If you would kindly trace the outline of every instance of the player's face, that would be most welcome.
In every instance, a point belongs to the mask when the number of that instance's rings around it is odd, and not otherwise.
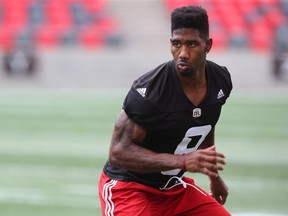
[[[210,41],[208,40],[206,41],[200,37],[200,33],[198,29],[184,28],[176,29],[172,32],[171,40],[170,38],[171,44],[171,52],[175,61],[176,66],[176,70],[180,75],[185,76],[189,76],[194,74],[202,68],[205,62],[206,56],[206,51],[209,51],[211,47],[206,43]]]

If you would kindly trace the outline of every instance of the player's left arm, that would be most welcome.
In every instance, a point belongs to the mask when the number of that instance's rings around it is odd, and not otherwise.
[[[226,201],[228,194],[228,187],[220,176],[219,173],[217,177],[209,177],[210,181],[210,188],[212,196],[221,204],[222,204],[223,206]],[[207,148],[215,145],[215,126],[214,126],[201,145],[200,144],[201,148]]]

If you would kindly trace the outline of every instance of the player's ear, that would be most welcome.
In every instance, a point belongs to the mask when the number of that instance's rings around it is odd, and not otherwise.
[[[213,43],[213,42],[212,38],[210,38],[206,40],[206,42],[205,53],[211,52],[210,51],[212,47]]]

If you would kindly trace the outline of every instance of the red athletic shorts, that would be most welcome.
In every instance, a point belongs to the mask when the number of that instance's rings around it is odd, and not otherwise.
[[[176,186],[166,190],[161,190],[133,182],[125,182],[108,178],[103,172],[99,182],[99,195],[103,216],[231,216],[222,205],[221,205],[212,197],[200,188],[196,186],[193,179],[187,177],[183,177],[183,185],[182,183]]]

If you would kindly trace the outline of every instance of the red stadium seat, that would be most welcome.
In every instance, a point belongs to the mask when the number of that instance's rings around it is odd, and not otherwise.
[[[80,44],[86,46],[84,47],[96,48],[100,47],[104,42],[103,36],[102,36],[100,31],[98,30],[100,29],[89,27],[87,27],[83,29],[79,32],[79,40]]]
[[[266,51],[270,49],[272,44],[271,42],[273,41],[273,33],[265,23],[265,22],[263,23],[259,23],[252,28],[251,27],[250,34],[250,47],[254,49],[262,51]]]
[[[116,31],[118,27],[118,24],[114,18],[105,18],[107,19],[103,19],[100,21],[95,23],[96,28],[100,30],[102,35],[108,35]]]
[[[81,44],[90,45],[94,46],[105,42],[105,38],[113,35],[116,30],[117,32],[117,22],[107,14],[107,0],[0,0],[0,46],[19,41],[28,41],[27,38],[35,41],[36,45],[45,46],[52,46],[64,44],[60,42],[66,41],[65,44],[79,44],[75,38],[81,39]],[[79,5],[83,16],[79,18],[79,13],[76,14],[72,7],[75,3]],[[27,29],[30,34],[26,34],[22,29]],[[77,37],[79,28],[81,29],[79,33],[81,37]],[[80,25],[79,22],[80,18],[82,19]],[[75,19],[76,15],[79,20]]]
[[[47,4],[45,8],[47,24],[53,26],[57,26],[55,27],[60,28],[62,27],[63,29],[67,28],[71,26],[71,14],[68,5],[64,4],[66,2],[62,2],[57,0],[53,0],[48,3]]]
[[[223,27],[219,22],[213,22],[213,20],[210,24],[210,36],[213,40],[213,45],[212,49],[219,49],[227,46],[228,41],[227,38],[227,33]]]
[[[283,24],[284,22],[285,24],[285,18],[286,20],[285,16],[280,9],[281,8],[275,7],[273,7],[267,12],[266,17],[266,18],[268,26],[269,26],[274,29]]]
[[[27,22],[27,5],[25,4],[20,4],[15,1],[3,1],[2,10],[3,10],[2,21],[4,25],[12,26],[17,27],[23,27]]]
[[[81,2],[89,13],[101,12],[105,11],[105,10],[107,7],[107,1],[105,0],[79,0],[77,1]]]
[[[11,48],[14,43],[14,38],[16,34],[16,33],[15,29],[7,28],[7,26],[3,25],[1,25],[0,28],[0,47],[5,50]]]
[[[256,10],[258,5],[258,1],[256,0],[236,0],[238,1],[233,1],[233,4],[234,2],[236,8],[237,8],[242,15],[242,16],[246,16],[248,14],[252,13]]]
[[[173,9],[183,6],[191,5],[196,4],[194,5],[198,4],[197,0],[166,0],[168,10],[168,13],[170,13]]]
[[[53,26],[49,26],[43,25],[40,27],[38,27],[34,34],[34,39],[37,45],[41,46],[42,47],[54,47],[58,45],[59,43],[59,37],[58,37],[60,33],[57,28],[53,28]]]

